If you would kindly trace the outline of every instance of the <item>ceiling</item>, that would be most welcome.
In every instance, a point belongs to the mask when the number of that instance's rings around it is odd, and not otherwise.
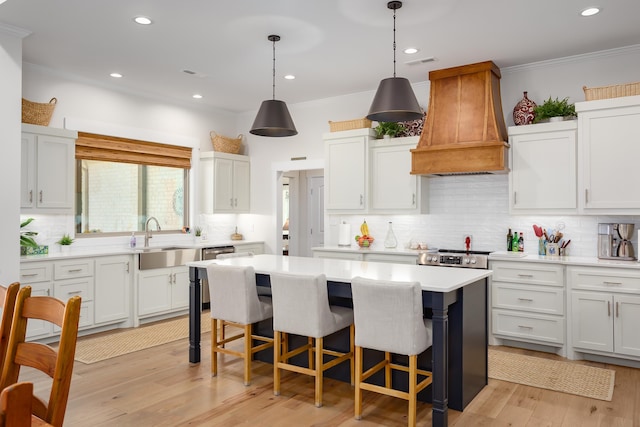
[[[282,38],[276,45],[276,97],[290,104],[376,89],[379,80],[393,75],[393,12],[387,8],[387,0],[239,0],[235,1],[203,0],[120,0],[98,1],[76,0],[6,0],[0,7],[0,22],[30,31],[23,44],[23,61],[52,69],[69,76],[115,89],[174,102],[186,102],[240,112],[257,109],[261,101],[272,97],[272,45],[266,36],[276,33]],[[490,60],[501,68],[637,44],[640,40],[640,0],[575,0],[547,0],[525,1],[503,0],[405,0],[402,8],[397,11],[397,75],[414,83],[428,80],[428,71]],[[603,9],[600,14],[586,18],[579,16],[580,11],[595,4]],[[152,18],[153,25],[142,26],[132,22],[138,14]],[[407,55],[401,51],[410,46],[421,49],[417,54]],[[119,80],[109,77],[113,71],[124,75]],[[283,80],[284,74],[295,74],[295,80]],[[434,56],[435,61],[424,63],[418,60]],[[194,93],[202,94],[202,99],[192,99]]]

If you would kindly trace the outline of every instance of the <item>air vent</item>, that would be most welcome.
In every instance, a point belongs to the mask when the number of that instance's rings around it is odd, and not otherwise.
[[[425,63],[433,62],[437,59],[434,57],[427,57],[425,58],[417,59],[410,61],[405,62],[406,65],[417,65]]]
[[[206,75],[192,70],[187,69],[183,69],[182,72],[186,74],[200,78],[202,78],[206,77]]]
[[[479,175],[492,175],[495,173],[487,172],[459,172],[455,173],[438,173],[430,175],[432,176],[438,176],[442,177],[447,176],[458,176]]]

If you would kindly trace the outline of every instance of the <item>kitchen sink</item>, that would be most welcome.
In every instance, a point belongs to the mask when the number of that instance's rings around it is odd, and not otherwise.
[[[201,249],[197,248],[163,247],[138,248],[139,265],[139,269],[143,270],[181,266],[188,262],[201,260]]]

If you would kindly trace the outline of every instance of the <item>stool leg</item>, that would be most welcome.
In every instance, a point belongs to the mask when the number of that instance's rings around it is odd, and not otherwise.
[[[211,347],[211,372],[212,376],[217,376],[217,352],[216,350],[218,345],[217,332],[217,319],[212,318],[211,321],[212,340]]]
[[[355,350],[355,417],[358,421],[362,418],[362,391],[360,386],[362,381],[363,348],[356,345]]]
[[[323,337],[315,338],[315,407],[322,407],[323,381],[323,373],[324,369],[323,364],[323,339]]]
[[[252,324],[244,325],[244,382],[245,386],[249,386],[251,379],[251,359],[252,340],[251,336],[252,334]]]
[[[386,361],[385,370],[385,387],[388,388],[392,388],[392,379],[391,358],[391,353],[387,352],[385,352],[385,363]]]
[[[274,331],[274,358],[273,362],[274,366],[274,395],[279,396],[280,394],[280,371],[278,367],[278,363],[280,362],[281,356],[282,347],[281,332],[279,331]]]
[[[417,355],[410,355],[409,358],[409,399],[408,422],[408,427],[415,427],[416,425],[417,394],[416,390],[417,388]]]
[[[311,337],[307,337],[308,343],[308,352],[307,350],[308,356],[308,367],[309,369],[317,369],[317,366],[314,368],[313,344],[313,340]]]
[[[353,323],[350,327],[350,351],[351,355],[350,360],[350,375],[351,385],[353,386],[355,382],[354,375],[354,345],[355,347],[354,340],[354,334],[355,328]]]

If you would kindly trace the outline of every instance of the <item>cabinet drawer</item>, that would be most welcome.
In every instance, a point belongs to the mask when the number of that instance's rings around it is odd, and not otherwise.
[[[494,262],[491,263],[490,269],[493,270],[492,281],[498,281],[511,282],[562,287],[564,282],[563,277],[563,267],[559,265],[510,262]]]
[[[379,262],[390,263],[405,264],[416,265],[417,261],[417,256],[409,256],[393,254],[378,254],[373,253],[369,254],[364,254],[364,261]]]
[[[81,303],[80,314],[78,326],[80,330],[87,327],[93,326],[94,322],[94,301],[84,301],[84,299]],[[57,334],[61,332],[61,328],[56,325],[53,325],[53,332]]]
[[[64,302],[68,301],[72,296],[80,296],[83,302],[93,300],[94,280],[92,276],[88,278],[68,279],[54,282],[54,296]]]
[[[93,276],[94,266],[93,259],[71,259],[67,261],[57,261],[54,265],[54,280],[67,279],[77,277]]]
[[[28,263],[30,264],[23,265],[20,270],[20,280],[21,284],[25,284],[32,283],[50,281],[52,278],[52,264],[48,263],[44,263],[34,264]]]
[[[569,280],[573,289],[583,289],[611,291],[632,292],[640,291],[640,273],[636,270],[629,270],[609,268],[579,268],[569,267]]]
[[[492,331],[494,335],[504,336],[527,341],[538,341],[547,344],[560,346],[564,344],[564,334],[565,326],[563,317],[559,317],[531,314],[521,314],[499,310],[492,310]]]
[[[564,315],[564,289],[557,287],[534,286],[511,284],[500,282],[492,282],[492,307],[496,308],[511,309],[555,315]]]

